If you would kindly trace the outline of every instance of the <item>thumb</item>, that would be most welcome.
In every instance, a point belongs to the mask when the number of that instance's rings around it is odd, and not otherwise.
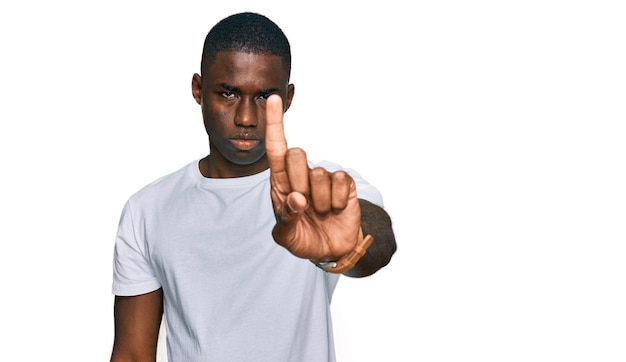
[[[277,242],[285,247],[293,243],[294,239],[295,239],[298,221],[302,218],[308,205],[306,198],[300,192],[291,192],[286,199],[276,216],[277,222],[272,233],[275,240]]]
[[[302,216],[308,205],[306,198],[299,192],[291,192],[287,197],[284,204],[278,221],[287,224],[295,224]]]

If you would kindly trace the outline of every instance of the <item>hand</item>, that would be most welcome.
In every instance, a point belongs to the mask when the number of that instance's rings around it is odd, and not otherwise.
[[[345,171],[329,172],[322,168],[309,169],[305,152],[298,148],[288,149],[283,126],[283,109],[281,97],[273,95],[268,98],[266,106],[266,150],[270,168],[271,195],[276,221],[272,234],[276,242],[298,257],[319,261],[337,260],[355,248],[360,228],[360,209],[354,180]]]

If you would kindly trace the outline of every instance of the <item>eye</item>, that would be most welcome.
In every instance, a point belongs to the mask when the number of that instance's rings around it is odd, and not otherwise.
[[[264,101],[268,99],[270,95],[274,94],[274,92],[262,92],[257,98],[258,100],[262,100]]]
[[[228,91],[224,91],[222,92],[221,93],[221,94],[224,98],[231,99],[235,97],[235,94],[232,92]]]

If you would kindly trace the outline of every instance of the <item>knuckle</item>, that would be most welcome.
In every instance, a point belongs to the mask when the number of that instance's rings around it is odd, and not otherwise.
[[[321,167],[316,167],[310,170],[310,177],[317,180],[322,180],[329,177],[328,175],[328,171],[325,169]]]
[[[347,172],[343,171],[337,171],[332,174],[332,178],[334,183],[346,184],[349,183],[352,178],[351,177]]]
[[[295,160],[297,159],[306,158],[306,154],[304,150],[300,148],[296,147],[295,148],[291,148],[287,150],[286,155],[287,159],[291,160]]]

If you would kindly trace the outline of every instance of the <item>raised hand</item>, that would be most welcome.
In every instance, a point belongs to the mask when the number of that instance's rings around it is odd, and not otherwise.
[[[271,175],[271,196],[276,219],[276,224],[273,230],[273,236],[276,242],[298,257],[319,261],[336,260],[354,250],[359,234],[361,217],[355,182],[345,171],[329,172],[322,168],[309,169],[305,152],[298,148],[288,149],[283,126],[283,108],[280,96],[273,95],[268,98],[266,106],[266,149]]]

